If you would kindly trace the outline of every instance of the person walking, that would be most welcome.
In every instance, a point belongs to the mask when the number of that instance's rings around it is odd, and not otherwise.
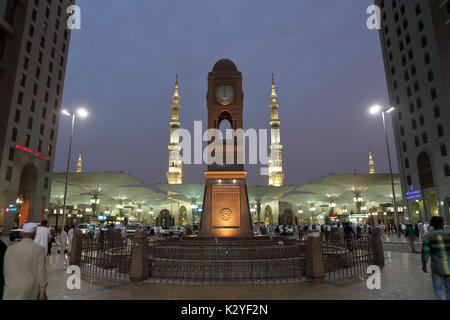
[[[9,247],[6,251],[4,259],[4,276],[5,280],[4,295],[3,300],[47,300],[46,289],[48,283],[46,265],[46,248],[40,245],[36,244],[33,240],[37,234],[37,224],[33,223],[27,223],[23,225],[22,237],[22,241]]]
[[[66,229],[67,231],[67,227],[65,227],[65,229],[61,232],[60,237],[60,241],[61,243],[59,251],[58,249],[58,254],[63,254],[67,253],[67,247],[66,249],[67,244],[67,240],[68,236]]]
[[[48,223],[46,219],[41,222],[41,226],[37,227],[36,233],[34,239],[34,243],[44,248],[45,249],[45,253],[47,256],[48,252],[49,243],[51,240],[51,233],[49,228],[48,227]]]
[[[4,258],[7,248],[6,244],[0,239],[0,299],[1,301],[3,297],[4,285],[4,277],[3,273],[4,265]]]
[[[75,226],[72,225],[68,232],[68,251],[70,254],[72,246],[72,242],[74,231]]]
[[[444,231],[444,222],[442,217],[434,216],[429,223],[433,227],[433,231],[424,236],[422,254],[422,268],[423,272],[427,273],[427,263],[429,258],[431,257],[431,262],[432,284],[436,295],[439,300],[450,300],[450,234]]]
[[[420,234],[418,226],[418,224],[415,224],[415,231],[414,229],[415,233],[415,238],[419,239],[420,238]]]
[[[408,224],[404,232],[405,232],[405,237],[407,237],[410,245],[411,250],[413,253],[417,253],[414,246],[415,236],[415,232],[413,226],[410,224]]]

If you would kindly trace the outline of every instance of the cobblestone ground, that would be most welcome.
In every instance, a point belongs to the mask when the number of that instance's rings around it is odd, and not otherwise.
[[[421,269],[420,254],[411,253],[407,242],[396,237],[384,240],[385,260],[385,266],[382,270],[381,279],[381,290],[369,290],[363,280],[342,281],[330,280],[315,282],[310,281],[298,284],[289,284],[250,286],[203,286],[163,284],[157,284],[146,281],[138,283],[125,281],[121,282],[106,282],[82,280],[81,285],[81,290],[68,290],[66,284],[67,279],[66,268],[67,259],[57,253],[57,246],[52,249],[52,256],[48,257],[49,279],[47,294],[49,299],[58,300],[111,300],[118,299],[141,300],[181,300],[185,299],[198,300],[214,299],[219,300],[275,300],[330,299],[345,300],[349,299],[374,300],[392,299],[397,300],[419,299],[436,300],[431,283],[431,275],[423,273]],[[418,240],[416,247],[418,251],[422,248]],[[11,245],[7,239],[3,239],[7,245]]]

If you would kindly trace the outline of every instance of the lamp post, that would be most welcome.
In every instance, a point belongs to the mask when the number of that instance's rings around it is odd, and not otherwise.
[[[86,110],[81,108],[82,109],[79,109],[75,112],[68,112],[70,111],[64,109],[62,112],[64,115],[71,116],[72,120],[71,131],[69,149],[67,163],[66,177],[65,186],[64,196],[63,213],[63,217],[62,230],[64,230],[65,226],[66,209],[67,191],[69,175],[70,163],[71,152],[73,135],[74,130],[75,116],[77,115],[83,118],[88,116],[88,114]]]
[[[395,225],[399,224],[398,223],[397,214],[397,209],[395,193],[393,174],[392,169],[390,153],[389,145],[388,140],[388,136],[386,127],[385,114],[393,112],[395,110],[394,106],[387,109],[383,109],[378,105],[374,105],[376,106],[371,107],[369,111],[372,114],[376,114],[380,112],[381,112],[384,130],[386,143],[388,159],[390,172],[390,176],[392,189],[392,193],[394,210],[394,215]]]

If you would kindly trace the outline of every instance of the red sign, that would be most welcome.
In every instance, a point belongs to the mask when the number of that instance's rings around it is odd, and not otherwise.
[[[16,144],[16,148],[23,151],[27,152],[35,156],[45,160],[48,160],[48,157],[41,154],[37,152],[33,152],[33,151],[24,147],[17,145]]]

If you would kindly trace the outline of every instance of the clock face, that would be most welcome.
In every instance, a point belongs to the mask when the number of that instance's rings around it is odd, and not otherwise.
[[[216,91],[216,98],[218,102],[219,103],[224,106],[230,105],[234,100],[235,96],[234,90],[231,86],[227,85],[222,85],[224,86],[219,86]]]

